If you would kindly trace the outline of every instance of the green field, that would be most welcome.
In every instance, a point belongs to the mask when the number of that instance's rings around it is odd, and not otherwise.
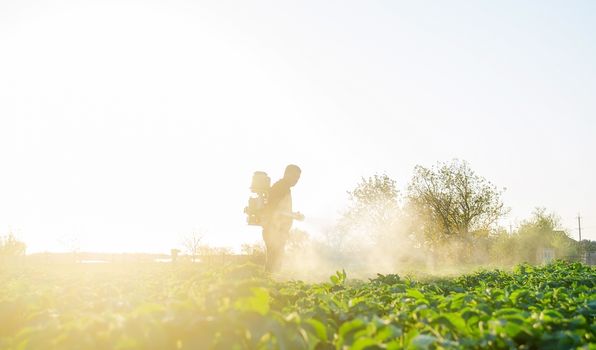
[[[0,349],[344,349],[459,348],[482,349],[488,348],[551,349],[579,348],[596,349],[596,268],[576,263],[559,262],[543,267],[519,265],[512,271],[489,270],[450,278],[420,278],[383,274],[369,280],[352,280],[340,271],[326,282],[311,284],[299,281],[277,281],[266,276],[259,267],[251,265],[206,268],[196,264],[114,264],[94,265],[72,264],[57,265],[25,264],[0,267]]]

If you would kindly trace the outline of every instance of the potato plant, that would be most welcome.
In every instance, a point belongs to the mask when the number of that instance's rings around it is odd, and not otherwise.
[[[519,265],[513,271],[487,270],[452,278],[432,278],[418,279],[410,276],[380,275],[366,281],[348,279],[345,272],[339,271],[326,282],[313,284],[295,280],[279,281],[263,273],[261,268],[251,265],[209,268],[192,265],[143,264],[135,265],[78,265],[40,266],[27,264],[16,267],[0,266],[0,349],[452,349],[596,349],[596,268],[576,263],[557,262],[546,266]]]

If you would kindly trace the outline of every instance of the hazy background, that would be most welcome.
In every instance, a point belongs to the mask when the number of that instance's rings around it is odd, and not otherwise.
[[[294,191],[295,206],[311,219],[301,226],[314,234],[332,223],[347,201],[346,190],[352,189],[360,177],[385,172],[405,188],[415,164],[429,165],[457,157],[469,161],[472,169],[506,191],[503,200],[513,210],[502,224],[508,227],[527,217],[536,205],[557,212],[573,237],[577,238],[577,213],[582,213],[583,238],[596,239],[596,137],[596,1],[406,2],[245,2],[156,0],[46,1],[4,0],[0,2],[0,235],[12,230],[29,245],[28,252],[67,250],[65,241],[78,240],[81,250],[166,252],[180,244],[181,237],[199,227],[206,231],[209,244],[236,245],[260,239],[260,230],[246,226],[243,211],[253,170],[266,170],[277,181],[288,162],[302,166],[304,176]]]

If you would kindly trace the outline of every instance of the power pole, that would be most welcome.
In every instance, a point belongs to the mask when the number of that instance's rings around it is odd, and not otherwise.
[[[579,237],[579,241],[580,243],[582,239],[581,236],[581,217],[578,212],[577,220],[578,218],[578,225]]]
[[[579,242],[579,247],[580,261],[584,263],[587,263],[587,255],[584,254],[584,250],[582,245],[581,242],[582,238],[581,237],[581,217],[579,213],[578,212],[577,220],[578,218],[578,222]]]

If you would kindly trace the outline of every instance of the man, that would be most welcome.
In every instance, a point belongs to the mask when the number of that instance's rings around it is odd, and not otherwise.
[[[302,214],[298,212],[294,213],[292,210],[291,188],[297,184],[301,174],[301,169],[297,166],[292,164],[286,167],[283,178],[276,182],[270,189],[265,210],[265,219],[263,225],[263,237],[266,247],[266,262],[265,269],[269,272],[276,272],[280,270],[281,266],[281,261],[286,243],[288,239],[293,220],[303,220],[304,218]]]

